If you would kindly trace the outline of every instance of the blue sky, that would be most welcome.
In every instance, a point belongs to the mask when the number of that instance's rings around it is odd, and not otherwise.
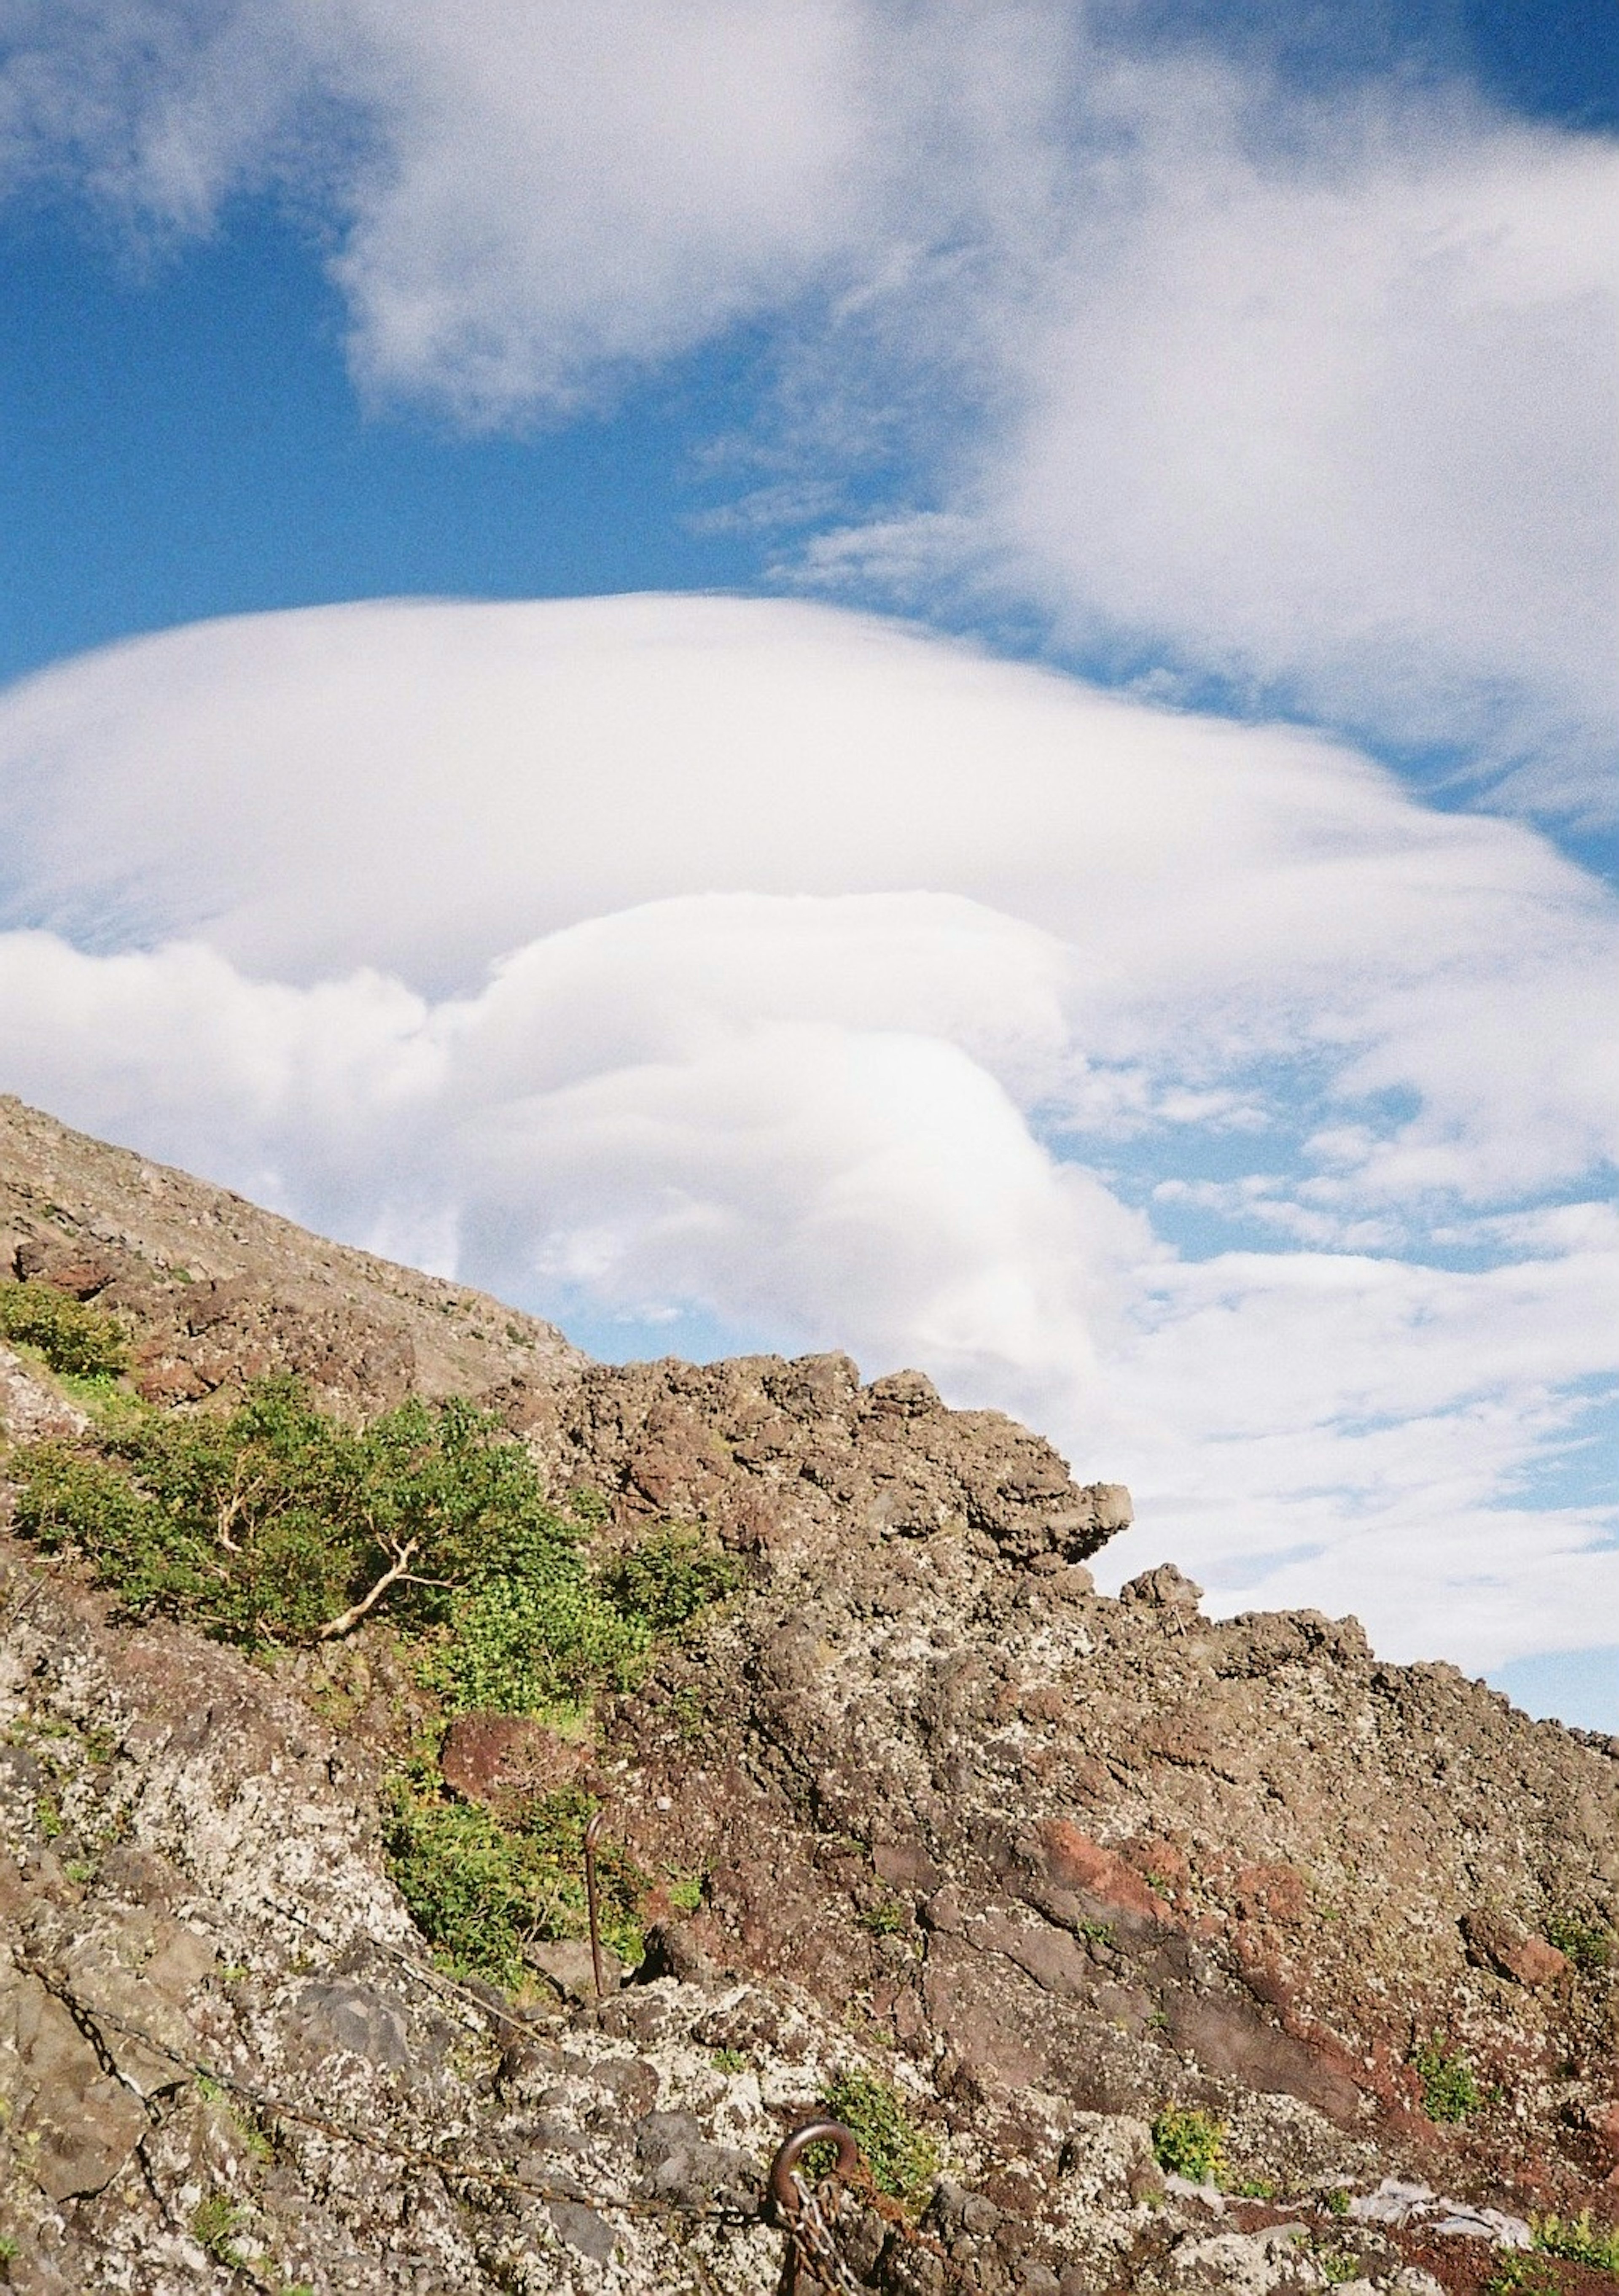
[[[1200,6],[1164,0],[728,0],[467,9],[94,0],[15,11],[0,42],[1,523],[1,1083],[328,1226],[522,1296],[604,1353],[847,1343],[872,1370],[921,1360],[956,1399],[1018,1409],[1144,1500],[1124,1567],[1174,1552],[1232,1608],[1287,1600],[1361,1610],[1395,1655],[1457,1655],[1540,1708],[1617,1730],[1615,1450],[1619,632],[1619,20],[1608,6]],[[378,608],[422,599],[512,602],[511,614]],[[568,605],[655,593],[634,612]]]

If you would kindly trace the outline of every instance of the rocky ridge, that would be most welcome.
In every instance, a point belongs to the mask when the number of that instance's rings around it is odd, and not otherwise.
[[[0,1103],[0,1270],[107,1303],[135,1332],[135,1377],[156,1400],[195,1409],[258,1368],[293,1368],[348,1411],[375,1410],[409,1389],[478,1395],[528,1443],[559,1491],[585,1484],[606,1498],[605,1543],[666,1521],[702,1523],[741,1561],[746,1590],[626,1693],[601,1701],[591,1742],[468,1717],[439,1755],[458,1795],[495,1808],[566,1770],[601,1799],[610,1834],[651,1877],[648,1956],[597,2004],[582,1948],[541,1948],[526,1998],[451,1981],[433,1962],[388,1874],[379,1810],[415,1695],[384,1624],[271,1670],[172,1625],[126,1623],[72,1570],[0,1539],[0,2139],[11,2284],[28,2292],[687,2288],[764,2294],[783,2268],[763,2177],[781,2133],[853,2079],[876,2083],[938,2157],[920,2219],[871,2194],[845,2198],[838,2236],[856,2283],[912,2296],[1110,2296],[1114,2289],[1288,2292],[1361,2282],[1416,2296],[1482,2289],[1537,2210],[1619,2217],[1619,1994],[1603,1951],[1619,1919],[1619,1746],[1532,1722],[1450,1667],[1385,1667],[1353,1624],[1303,1613],[1211,1622],[1171,1567],[1100,1597],[1083,1562],[1129,1516],[1117,1486],[1075,1483],[1051,1447],[993,1414],[952,1413],[911,1373],[864,1383],[845,1357],[601,1367],[493,1301],[316,1241],[220,1193]],[[0,1401],[13,1440],[83,1422],[73,1397],[22,1351],[3,1352]],[[1151,2125],[1169,2104],[1224,2123],[1225,2191],[1166,2175]],[[1471,2087],[1461,2117],[1443,2120],[1435,2066]],[[1536,2258],[1566,2292],[1612,2281]],[[192,1292],[224,1286],[222,1317],[193,1312]]]

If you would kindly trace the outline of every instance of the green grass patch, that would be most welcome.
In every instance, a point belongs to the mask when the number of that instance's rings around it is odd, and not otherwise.
[[[1433,2122],[1460,2125],[1487,2102],[1470,2062],[1463,2053],[1448,2049],[1444,2036],[1435,2035],[1412,2051],[1410,2060],[1419,2079],[1424,2109]]]
[[[216,2261],[228,2267],[240,2269],[241,2259],[233,2244],[233,2237],[241,2227],[243,2211],[234,2201],[222,2193],[213,2193],[200,2201],[191,2215],[191,2231],[200,2245]]]
[[[1171,2103],[1161,2108],[1150,2125],[1155,2157],[1162,2169],[1198,2185],[1219,2184],[1228,2167],[1224,2152],[1225,2123],[1202,2109]]]
[[[936,2139],[910,2119],[895,2088],[875,2075],[856,2069],[837,2079],[829,2088],[826,2101],[833,2117],[845,2123],[855,2137],[878,2189],[916,2215],[931,2194],[942,2166],[942,2153]]]
[[[0,1284],[0,1339],[36,1349],[53,1372],[86,1379],[115,1379],[129,1368],[129,1341],[122,1325],[114,1318],[42,1281]]]

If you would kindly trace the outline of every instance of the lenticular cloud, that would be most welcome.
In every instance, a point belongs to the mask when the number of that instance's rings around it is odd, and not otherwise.
[[[37,676],[0,699],[0,1081],[72,1119],[233,1183],[323,1227],[504,1291],[616,1353],[846,1345],[871,1372],[918,1362],[953,1397],[1032,1415],[1091,1471],[1132,1480],[1142,1521],[1118,1567],[1172,1551],[1234,1604],[1280,1598],[1361,1610],[1389,1650],[1498,1660],[1581,1643],[1619,1576],[1596,1489],[1590,1413],[1619,1386],[1619,1225],[1607,1201],[1619,1132],[1619,913],[1604,890],[1517,824],[1427,811],[1361,756],[1308,735],[1153,709],[858,617],[789,604],[653,598],[522,606],[371,605],[223,622],[130,644]]]

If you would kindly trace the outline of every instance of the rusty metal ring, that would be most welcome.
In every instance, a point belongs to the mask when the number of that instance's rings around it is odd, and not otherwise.
[[[806,2123],[789,2133],[777,2151],[769,2171],[768,2186],[773,2202],[789,2218],[797,2213],[799,2203],[791,2172],[805,2150],[817,2142],[830,2141],[838,2147],[835,2173],[847,2178],[861,2169],[861,2152],[853,2133],[842,2123],[831,2119],[820,2119]]]

